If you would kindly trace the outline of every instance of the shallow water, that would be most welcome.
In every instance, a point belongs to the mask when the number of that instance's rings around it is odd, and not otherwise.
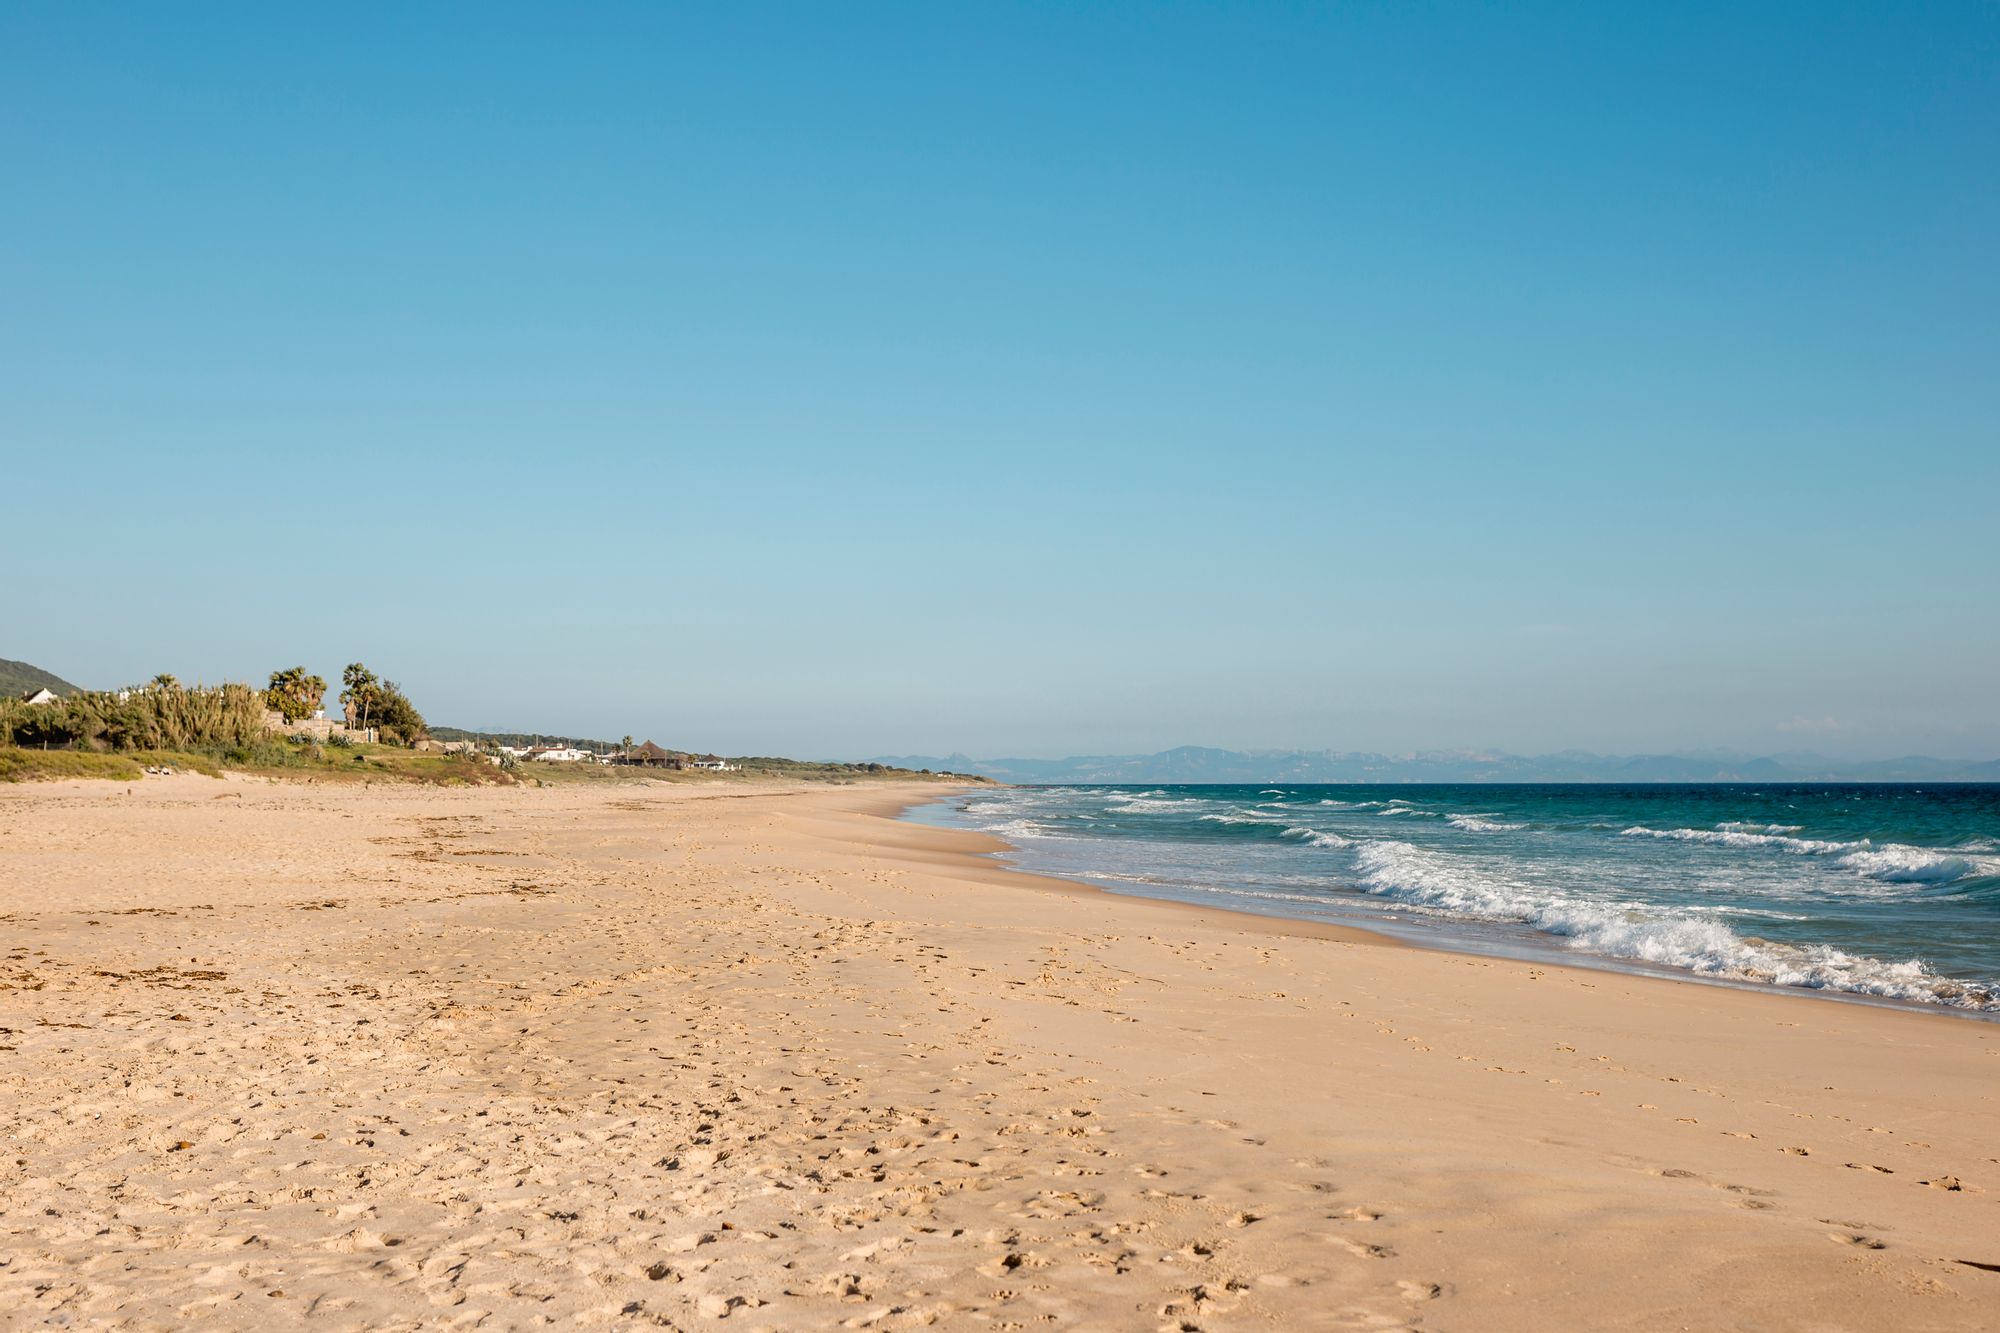
[[[922,822],[994,832],[1016,848],[1006,859],[1023,869],[1084,880],[1111,890],[1308,919],[1343,921],[1452,947],[1512,953],[1558,950],[1625,965],[1676,969],[1718,979],[1864,995],[2000,1014],[2000,785],[1410,785],[1388,786],[1279,786],[1015,787],[957,797],[911,813]]]

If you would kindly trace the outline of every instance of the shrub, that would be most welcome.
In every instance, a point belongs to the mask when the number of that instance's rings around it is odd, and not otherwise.
[[[233,684],[210,688],[167,687],[135,692],[79,692],[52,704],[29,705],[16,701],[0,702],[0,744],[71,747],[94,750],[214,750],[258,744],[265,736],[263,696],[246,685]]]
[[[383,741],[394,744],[410,744],[428,734],[425,721],[404,692],[392,681],[382,681],[375,689],[370,717],[371,724],[376,727]]]

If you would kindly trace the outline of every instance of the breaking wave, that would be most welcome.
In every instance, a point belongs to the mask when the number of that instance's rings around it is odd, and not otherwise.
[[[1770,848],[1794,854],[1837,857],[1835,864],[1871,879],[1887,883],[1945,883],[1983,872],[1979,863],[1962,855],[1893,843],[1877,845],[1868,840],[1840,841],[1809,839],[1768,832],[1745,832],[1726,825],[1715,830],[1687,829],[1659,829],[1637,826],[1623,830],[1623,836],[1638,836],[1748,848]]]
[[[1307,845],[1331,849],[1344,849],[1356,845],[1353,840],[1334,833],[1321,831],[1301,826],[1285,828],[1283,836],[1296,838],[1304,841]]]
[[[1525,824],[1501,822],[1482,816],[1466,814],[1455,814],[1445,817],[1450,825],[1461,830],[1477,832],[1496,832],[1515,831],[1525,828]]]
[[[1838,864],[1877,880],[1893,883],[1945,883],[1979,873],[1979,866],[1964,857],[1939,854],[1922,849],[1895,844],[1887,844],[1877,848],[1863,847],[1839,858]]]
[[[1206,806],[1208,802],[1193,798],[1171,798],[1149,793],[1137,796],[1122,796],[1114,803],[1106,806],[1107,812],[1117,813],[1165,812]]]
[[[1825,989],[1981,1010],[2000,1010],[2000,989],[1938,977],[1922,960],[1895,962],[1870,958],[1823,945],[1798,946],[1742,936],[1711,916],[1669,912],[1633,903],[1583,901],[1504,876],[1471,874],[1438,854],[1396,840],[1364,844],[1357,854],[1361,886],[1371,894],[1425,908],[1496,922],[1517,923],[1563,938],[1575,949],[1691,970],[1699,974],[1810,989]]]
[[[1852,849],[1860,844],[1798,838],[1793,836],[1763,832],[1748,832],[1733,828],[1705,829],[1680,828],[1663,829],[1635,826],[1622,830],[1622,836],[1644,836],[1662,839],[1749,848],[1760,847],[1776,848],[1799,854],[1823,854]]]

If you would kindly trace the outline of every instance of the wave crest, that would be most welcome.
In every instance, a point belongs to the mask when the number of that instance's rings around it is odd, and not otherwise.
[[[1726,826],[1713,830],[1681,828],[1664,830],[1635,825],[1622,831],[1622,836],[1636,836],[1746,848],[1770,848],[1798,855],[1839,857],[1835,864],[1882,883],[1944,883],[1983,873],[1980,863],[1961,855],[1895,843],[1875,844],[1869,840],[1837,841],[1799,838],[1783,834],[1742,832]]]
[[[1893,962],[1856,955],[1825,945],[1796,946],[1739,935],[1720,921],[1697,915],[1674,915],[1628,903],[1596,903],[1577,900],[1518,881],[1470,874],[1435,854],[1395,840],[1365,844],[1357,854],[1362,888],[1375,895],[1479,919],[1523,924],[1566,939],[1576,949],[1686,969],[1700,974],[1812,989],[1826,989],[1990,1011],[2000,1009],[2000,988],[1937,977],[1921,959]]]
[[[1355,845],[1354,841],[1335,833],[1325,832],[1302,826],[1286,827],[1282,836],[1298,838],[1310,846],[1332,849],[1345,849]]]
[[[1466,814],[1447,815],[1447,823],[1454,827],[1465,831],[1482,832],[1494,832],[1517,831],[1525,828],[1526,824],[1501,822],[1481,816]]]

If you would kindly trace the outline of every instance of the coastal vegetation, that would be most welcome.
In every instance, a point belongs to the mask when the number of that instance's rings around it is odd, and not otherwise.
[[[927,776],[891,764],[802,761],[768,756],[729,759],[635,745],[629,735],[618,741],[430,728],[403,688],[356,661],[342,670],[340,699],[348,727],[333,724],[320,715],[328,683],[301,665],[273,671],[262,689],[247,684],[183,685],[173,673],[159,672],[144,684],[111,691],[81,691],[30,664],[0,661],[27,685],[0,698],[0,781],[76,778],[135,780],[152,771],[197,772],[219,777],[224,768],[255,774],[335,781],[392,780],[454,785],[558,785],[644,781],[751,781],[777,779],[820,782]],[[524,763],[519,752],[549,740],[602,758],[602,762]],[[47,689],[58,697],[30,703],[27,693]]]
[[[129,781],[141,778],[148,770],[187,770],[219,778],[223,769],[214,757],[183,752],[137,751],[122,753],[103,753],[91,751],[8,748],[0,748],[0,782],[94,778]]]
[[[198,751],[219,754],[251,750],[269,741],[265,718],[266,695],[242,684],[190,688],[175,684],[117,691],[82,691],[38,704],[11,698],[0,702],[0,744],[32,748],[124,752],[163,750]]]
[[[130,781],[149,771],[194,771],[219,776],[224,767],[255,773],[358,777],[387,775],[427,781],[495,781],[491,766],[472,756],[417,755],[405,749],[426,734],[423,718],[403,690],[355,665],[349,688],[358,690],[384,744],[357,745],[347,732],[317,718],[326,688],[325,680],[300,666],[273,671],[263,689],[240,683],[184,686],[172,672],[159,672],[144,684],[111,691],[79,690],[24,662],[12,676],[29,684],[0,698],[0,781],[86,776]],[[57,697],[34,698],[42,690]]]
[[[352,726],[376,729],[383,740],[395,744],[409,744],[430,734],[424,719],[404,692],[394,681],[379,678],[365,664],[357,662],[348,665],[343,672],[343,689],[340,699]]]
[[[297,722],[314,714],[320,707],[326,688],[325,679],[308,674],[301,665],[271,673],[264,701],[288,722]]]
[[[510,746],[520,748],[541,744],[567,746],[597,752],[607,752],[618,748],[621,742],[546,732],[535,733],[482,731],[446,726],[435,726],[428,733],[436,739],[447,741],[471,741],[486,747]]]

